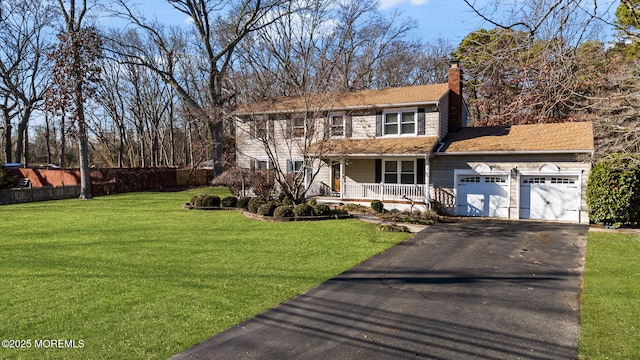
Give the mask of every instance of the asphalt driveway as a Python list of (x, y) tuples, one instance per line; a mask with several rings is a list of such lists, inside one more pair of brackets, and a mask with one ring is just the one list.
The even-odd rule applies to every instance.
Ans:
[(172, 358), (177, 359), (520, 359), (576, 359), (579, 333), (579, 303), (588, 226), (551, 223), (474, 220), (439, 225), (422, 231), (412, 238), (299, 296), (222, 333)]

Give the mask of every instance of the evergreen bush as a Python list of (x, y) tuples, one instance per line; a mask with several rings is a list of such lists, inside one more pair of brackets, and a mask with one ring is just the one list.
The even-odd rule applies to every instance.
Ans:
[(268, 203), (259, 206), (257, 212), (257, 214), (264, 216), (273, 216), (275, 209), (279, 206), (274, 202), (266, 202)]
[(378, 200), (373, 200), (370, 205), (373, 211), (377, 213), (383, 213), (384, 211), (384, 205), (382, 201)]
[(593, 166), (587, 185), (587, 202), (589, 209), (589, 217), (592, 222), (601, 222), (609, 225), (640, 222), (640, 155), (624, 154), (613, 154), (604, 158)]
[(0, 189), (3, 189), (15, 187), (17, 184), (17, 180), (6, 167), (0, 165)]
[(261, 197), (254, 197), (249, 200), (247, 207), (247, 210), (252, 213), (257, 213), (260, 206), (267, 203), (266, 199), (265, 199)]
[(324, 204), (318, 204), (313, 207), (314, 209), (314, 213), (318, 216), (327, 216), (331, 214), (331, 210), (329, 206)]
[(284, 218), (293, 217), (294, 215), (292, 206), (282, 205), (280, 205), (275, 209), (273, 213), (273, 217), (278, 218)]
[(224, 198), (223, 198), (220, 203), (222, 207), (236, 207), (238, 200), (236, 197), (232, 196), (228, 196)]
[(314, 211), (313, 207), (305, 203), (301, 203), (303, 204), (299, 204), (294, 207), (293, 212), (295, 216), (300, 217), (312, 216), (314, 215)]
[(202, 207), (220, 207), (220, 203), (221, 203), (220, 197), (216, 195), (204, 194), (202, 198)]
[(251, 198), (249, 197), (239, 197), (236, 203), (236, 207), (238, 208), (247, 210), (248, 208), (248, 204)]
[(193, 207), (202, 207), (204, 196), (206, 194), (197, 194), (192, 197), (189, 202)]

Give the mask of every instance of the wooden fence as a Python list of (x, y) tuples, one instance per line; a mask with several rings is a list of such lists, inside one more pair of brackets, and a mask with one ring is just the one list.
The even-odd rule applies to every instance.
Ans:
[[(92, 195), (97, 196), (139, 191), (158, 190), (174, 188), (184, 186), (198, 186), (207, 185), (212, 181), (213, 171), (206, 169), (147, 168), (110, 168), (108, 169), (93, 169), (90, 174), (92, 187)], [(67, 169), (53, 169), (20, 168), (11, 169), (15, 177), (29, 179), (32, 189), (19, 189), (3, 191), (0, 197), (0, 204), (5, 204), (79, 197), (80, 177), (79, 170)]]
[(6, 190), (0, 191), (0, 204), (11, 204), (33, 202), (39, 201), (54, 200), (73, 198), (78, 198), (80, 194), (80, 188), (79, 184), (74, 186), (52, 187), (40, 187), (16, 189)]

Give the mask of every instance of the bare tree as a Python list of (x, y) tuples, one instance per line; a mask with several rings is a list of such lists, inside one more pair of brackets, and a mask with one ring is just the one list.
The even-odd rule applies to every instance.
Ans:
[[(202, 69), (205, 76), (205, 88), (199, 88), (197, 94), (189, 90), (184, 79), (180, 77), (175, 66), (176, 52), (170, 34), (157, 24), (148, 22), (124, 0), (118, 0), (123, 15), (139, 28), (143, 30), (155, 45), (155, 52), (151, 54), (140, 49), (130, 49), (131, 63), (146, 67), (161, 76), (163, 80), (172, 86), (192, 115), (208, 128), (211, 135), (214, 164), (214, 173), (220, 174), (223, 166), (224, 135), (223, 116), (232, 96), (225, 89), (225, 83), (239, 42), (249, 34), (265, 27), (280, 17), (286, 7), (281, 6), (289, 1), (283, 0), (239, 0), (235, 1), (209, 0), (168, 0), (174, 9), (190, 18), (194, 32), (192, 49), (198, 50), (190, 55), (202, 57), (206, 68)], [(202, 100), (200, 94), (207, 94)], [(158, 57), (164, 61), (158, 62)]]
[[(47, 87), (50, 76), (50, 67), (44, 55), (46, 50), (50, 45), (49, 29), (52, 24), (53, 9), (47, 2), (28, 0), (5, 0), (0, 6), (2, 16), (0, 30), (0, 96), (4, 99), (0, 105), (4, 122), (5, 140), (5, 153), (6, 161), (11, 162), (13, 157), (17, 162), (28, 163), (28, 155), (25, 149), (27, 142), (28, 124), (34, 113), (43, 102), (43, 95)], [(15, 145), (15, 154), (12, 158), (12, 123), (15, 118), (18, 122)]]
[(100, 67), (98, 62), (102, 54), (102, 41), (95, 28), (83, 26), (89, 9), (87, 0), (80, 0), (80, 4), (76, 5), (76, 0), (70, 0), (66, 6), (64, 0), (57, 0), (64, 19), (64, 30), (58, 35), (59, 41), (57, 48), (48, 55), (55, 63), (54, 68), (53, 85), (50, 89), (49, 95), (50, 106), (54, 109), (72, 110), (78, 138), (81, 184), (80, 199), (87, 199), (92, 198), (89, 168), (89, 149), (88, 130), (84, 110), (85, 102), (95, 94), (95, 85), (99, 80)]

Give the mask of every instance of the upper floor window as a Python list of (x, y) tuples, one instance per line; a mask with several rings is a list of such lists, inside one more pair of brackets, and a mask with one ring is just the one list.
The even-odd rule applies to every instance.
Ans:
[(293, 137), (304, 137), (305, 135), (305, 119), (303, 118), (294, 118), (293, 121), (292, 133)]
[(337, 115), (333, 114), (335, 115), (330, 115), (330, 136), (333, 137), (343, 137), (345, 134), (345, 117), (342, 115)]
[(384, 135), (416, 135), (416, 109), (410, 110), (402, 110), (386, 112), (384, 114)]

